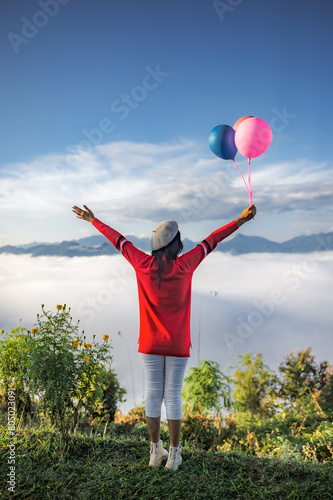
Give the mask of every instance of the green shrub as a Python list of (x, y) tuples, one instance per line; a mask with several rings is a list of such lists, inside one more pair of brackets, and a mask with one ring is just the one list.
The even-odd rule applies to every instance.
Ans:
[(12, 332), (3, 337), (4, 331), (1, 329), (0, 352), (0, 408), (2, 412), (7, 411), (8, 393), (9, 388), (15, 391), (15, 399), (16, 415), (23, 413), (24, 419), (28, 414), (32, 415), (33, 405), (30, 390), (30, 379), (27, 367), (27, 362), (29, 354), (28, 341), (30, 332), (20, 326), (11, 330)]
[(86, 337), (78, 334), (78, 325), (73, 325), (69, 307), (66, 311), (66, 306), (58, 305), (56, 314), (46, 311), (42, 304), (42, 315), (37, 315), (36, 327), (31, 332), (27, 341), (28, 353), (27, 363), (29, 375), (34, 392), (39, 396), (42, 410), (51, 418), (51, 424), (56, 425), (64, 435), (74, 429), (77, 423), (81, 409), (87, 407), (91, 408), (96, 400), (102, 397), (103, 393), (101, 386), (105, 372), (104, 363), (112, 360), (109, 350), (108, 335), (103, 335), (104, 342), (100, 345), (95, 341), (93, 345), (85, 342)]
[(229, 408), (231, 403), (230, 398), (229, 378), (220, 371), (220, 366), (217, 362), (211, 361), (202, 361), (198, 367), (191, 367), (188, 374), (184, 379), (184, 384), (182, 393), (183, 407), (185, 411), (195, 414), (207, 414), (211, 412), (219, 413), (223, 406)]
[(237, 356), (238, 361), (234, 372), (230, 378), (234, 388), (233, 395), (233, 405), (239, 412), (250, 410), (253, 415), (271, 415), (275, 412), (276, 404), (272, 391), (276, 383), (276, 376), (270, 368), (262, 362), (262, 353), (255, 354), (247, 353), (246, 354)]
[(182, 439), (186, 445), (195, 448), (207, 450), (212, 448), (216, 448), (223, 440), (223, 430), (221, 424), (221, 419), (217, 416), (196, 412), (194, 413), (184, 413), (181, 433)]
[[(58, 305), (56, 313), (47, 312), (42, 304), (42, 315), (37, 315), (37, 323), (31, 331), (19, 326), (3, 337), (4, 331), (1, 331), (0, 352), (1, 361), (0, 370), (0, 391), (2, 412), (7, 410), (8, 389), (15, 390), (16, 415), (22, 411), (24, 415), (38, 410), (39, 417), (46, 417), (65, 434), (74, 429), (80, 415), (84, 409), (96, 414), (108, 415), (112, 419), (115, 411), (117, 398), (121, 401), (126, 391), (121, 388), (113, 371), (105, 369), (105, 363), (112, 360), (110, 353), (111, 346), (108, 342), (108, 335), (104, 335), (102, 344), (85, 342), (86, 336), (78, 334), (78, 325), (73, 325), (69, 307), (66, 311), (66, 306)], [(39, 401), (33, 400), (36, 395)]]

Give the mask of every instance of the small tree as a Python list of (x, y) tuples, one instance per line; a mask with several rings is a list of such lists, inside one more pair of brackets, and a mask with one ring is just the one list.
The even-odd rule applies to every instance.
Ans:
[(277, 392), (278, 396), (288, 403), (292, 403), (308, 395), (313, 392), (322, 390), (325, 386), (326, 372), (328, 365), (327, 361), (321, 362), (319, 365), (314, 362), (314, 357), (311, 353), (311, 346), (296, 353), (292, 352), (285, 357), (285, 361), (279, 365), (279, 371), (281, 375)]
[(262, 416), (271, 412), (274, 406), (274, 401), (271, 395), (271, 390), (274, 386), (276, 380), (276, 376), (262, 360), (262, 354), (260, 353), (254, 355), (251, 353), (245, 353), (247, 354), (236, 356), (240, 359), (235, 367), (236, 370), (230, 378), (234, 386), (233, 397), (235, 401), (235, 407), (240, 411), (245, 411), (250, 410), (252, 414), (256, 414)]
[(229, 408), (230, 406), (230, 396), (229, 379), (220, 370), (220, 366), (217, 362), (211, 361), (202, 361), (198, 367), (191, 367), (187, 376), (185, 377), (182, 395), (184, 408), (195, 413), (208, 413), (212, 411), (219, 413), (223, 406)]

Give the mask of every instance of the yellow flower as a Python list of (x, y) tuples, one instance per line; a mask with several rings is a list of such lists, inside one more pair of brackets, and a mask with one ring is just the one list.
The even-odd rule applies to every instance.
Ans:
[(56, 305), (57, 310), (62, 310), (64, 307), (63, 306), (58, 304), (57, 307)]
[(31, 332), (32, 334), (36, 334), (38, 331), (38, 329), (36, 328), (32, 328)]
[(30, 350), (27, 348), (23, 351), (28, 352)]
[(93, 345), (89, 343), (88, 346), (88, 348), (91, 348), (92, 346)]
[(84, 361), (88, 362), (89, 361), (89, 357), (88, 356), (84, 356), (83, 360), (84, 358)]
[(85, 343), (81, 345), (85, 348), (88, 348), (88, 344), (86, 343)]
[(0, 329), (0, 333), (4, 333), (4, 332), (3, 328), (1, 331)]
[(109, 339), (109, 335), (104, 334), (103, 336), (103, 340), (108, 340)]
[(72, 345), (74, 348), (78, 348), (79, 344), (77, 341), (72, 341)]

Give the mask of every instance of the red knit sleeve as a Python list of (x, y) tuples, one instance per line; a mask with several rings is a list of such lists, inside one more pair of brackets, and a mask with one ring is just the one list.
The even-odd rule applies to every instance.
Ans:
[(193, 249), (185, 254), (180, 258), (183, 266), (190, 270), (194, 271), (196, 268), (209, 253), (216, 248), (217, 244), (237, 230), (238, 226), (236, 222), (234, 220), (228, 224), (218, 229), (212, 233)]
[(95, 218), (92, 222), (95, 228), (99, 230), (113, 245), (119, 252), (120, 250), (120, 246), (121, 242), (125, 239), (123, 235), (115, 230), (109, 226), (101, 222), (99, 219)]
[(103, 223), (96, 218), (91, 222), (114, 246), (129, 262), (135, 269), (139, 267), (147, 258), (152, 257), (138, 249), (128, 240), (120, 233), (109, 226)]
[(205, 239), (200, 243), (205, 246), (207, 253), (206, 255), (216, 248), (217, 244), (229, 236), (238, 229), (238, 224), (234, 221), (233, 221), (228, 224), (218, 229), (212, 233)]

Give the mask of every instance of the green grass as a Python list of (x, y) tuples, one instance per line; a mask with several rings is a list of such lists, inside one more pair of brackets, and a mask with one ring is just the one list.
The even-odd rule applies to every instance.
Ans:
[(183, 463), (177, 472), (171, 472), (162, 467), (156, 471), (148, 467), (149, 455), (149, 440), (144, 437), (132, 436), (116, 436), (103, 438), (90, 436), (72, 435), (67, 444), (63, 442), (58, 432), (51, 430), (20, 429), (16, 433), (16, 490), (14, 494), (8, 491), (5, 478), (8, 472), (7, 436), (3, 432), (0, 444), (0, 497), (35, 500), (58, 499), (94, 499), (98, 500), (109, 499), (240, 499), (285, 499), (316, 500), (333, 498), (333, 471), (332, 462), (324, 464), (309, 461), (281, 460), (220, 451), (207, 451), (183, 447)]

